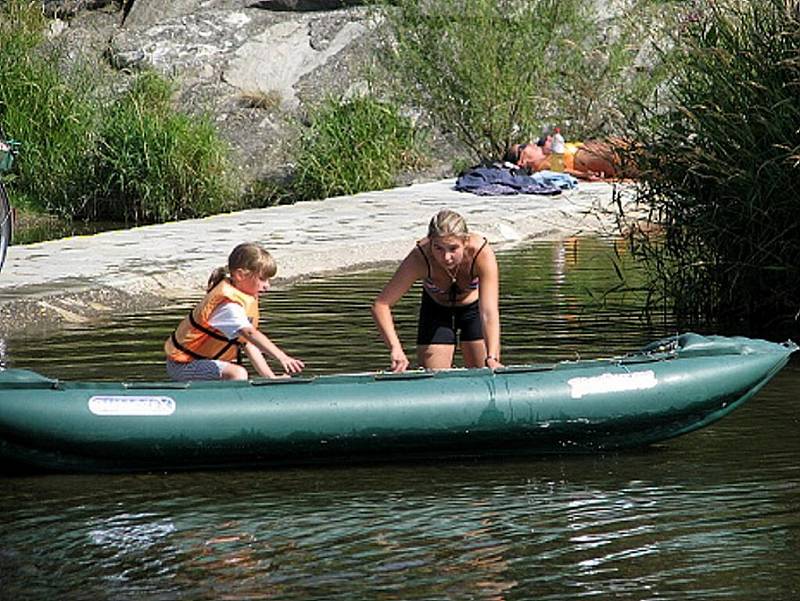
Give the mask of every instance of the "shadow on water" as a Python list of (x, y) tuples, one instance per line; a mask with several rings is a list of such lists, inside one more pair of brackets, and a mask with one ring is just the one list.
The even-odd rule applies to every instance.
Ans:
[[(796, 392), (800, 387), (800, 365), (794, 361), (742, 409), (713, 426), (650, 449), (611, 455), (452, 461), (394, 465), (135, 475), (21, 477), (0, 479), (0, 598), (157, 599), (512, 599), (562, 600), (589, 599), (794, 599), (800, 596), (796, 559), (800, 553), (800, 427)], [(612, 242), (584, 239), (539, 244), (501, 256), (504, 360), (517, 363), (623, 353), (674, 331), (670, 321), (650, 325), (640, 319), (642, 299), (630, 294), (611, 296), (600, 306), (592, 297), (616, 284)], [(384, 368), (389, 358), (371, 322), (367, 307), (389, 274), (381, 271), (314, 280), (270, 293), (263, 303), (267, 330), (274, 339), (308, 363), (311, 374)], [(161, 343), (196, 298), (168, 309), (118, 317), (91, 329), (74, 329), (43, 340), (8, 340), (6, 361), (61, 378), (151, 379), (163, 375)], [(404, 299), (397, 311), (400, 334), (410, 351), (414, 338), (417, 292)]]

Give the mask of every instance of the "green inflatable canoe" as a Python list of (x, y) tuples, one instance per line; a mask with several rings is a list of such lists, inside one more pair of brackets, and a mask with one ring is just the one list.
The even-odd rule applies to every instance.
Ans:
[(15, 470), (98, 471), (172, 470), (267, 466), (308, 463), (399, 460), (438, 457), (600, 452), (648, 445), (696, 430), (720, 419), (750, 398), (785, 365), (798, 346), (751, 339), (686, 334), (656, 342), (635, 353), (614, 358), (487, 369), (358, 374), (241, 382), (149, 383), (67, 382), (50, 379), (30, 371), (11, 369), (0, 372), (0, 456), (5, 467)]

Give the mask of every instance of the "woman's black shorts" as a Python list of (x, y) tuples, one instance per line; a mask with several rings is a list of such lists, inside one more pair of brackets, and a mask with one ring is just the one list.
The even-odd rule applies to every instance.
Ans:
[(455, 306), (449, 306), (441, 305), (431, 298), (429, 294), (423, 291), (419, 315), (417, 345), (444, 344), (455, 345), (459, 342), (482, 340), (483, 336), (479, 307), (479, 300), (467, 305)]

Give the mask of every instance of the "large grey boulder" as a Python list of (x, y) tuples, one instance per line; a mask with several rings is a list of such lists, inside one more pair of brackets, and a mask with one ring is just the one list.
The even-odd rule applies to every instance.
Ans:
[(160, 0), (128, 0), (122, 12), (121, 24), (130, 29), (145, 29), (170, 20), (203, 12), (224, 11), (235, 11), (245, 9), (249, 3), (245, 0), (172, 0), (167, 2)]
[[(365, 87), (362, 68), (374, 55), (374, 12), (356, 2), (288, 0), (277, 2), (255, 2), (243, 0), (139, 0), (110, 4), (92, 0), (103, 10), (81, 10), (65, 16), (67, 3), (81, 0), (61, 1), (62, 27), (52, 28), (71, 48), (84, 48), (112, 66), (121, 84), (139, 69), (153, 68), (177, 82), (179, 107), (193, 114), (210, 114), (224, 139), (232, 145), (237, 166), (242, 170), (244, 181), (267, 175), (283, 175), (290, 171), (290, 151), (297, 137), (296, 123), (303, 118), (304, 108), (331, 94), (338, 95)], [(252, 99), (259, 97), (273, 100), (255, 109)]]
[(358, 0), (262, 0), (252, 2), (250, 6), (279, 11), (315, 11), (334, 10), (350, 6), (355, 6), (365, 4), (365, 2)]
[[(297, 139), (296, 123), (304, 118), (304, 109), (328, 95), (345, 95), (367, 88), (363, 68), (376, 56), (380, 9), (361, 0), (44, 0), (45, 12), (54, 18), (50, 34), (65, 41), (73, 57), (85, 51), (115, 68), (120, 89), (133, 71), (151, 67), (175, 79), (179, 88), (178, 105), (187, 112), (211, 114), (223, 138), (233, 146), (236, 162), (247, 180), (267, 174), (282, 175), (290, 171), (291, 148)], [(448, 144), (445, 134), (435, 131), (428, 144), (440, 150), (428, 173), (433, 176), (449, 175), (453, 158), (468, 158), (464, 150)], [(625, 9), (629, 3), (613, 0), (595, 0), (598, 20)], [(369, 81), (373, 90), (382, 90), (381, 82)], [(648, 67), (645, 56), (641, 68)]]

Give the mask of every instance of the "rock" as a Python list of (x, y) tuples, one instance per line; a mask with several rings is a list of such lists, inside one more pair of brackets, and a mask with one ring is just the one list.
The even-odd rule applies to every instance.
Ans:
[(317, 11), (334, 10), (346, 7), (364, 4), (365, 2), (357, 0), (263, 0), (254, 2), (249, 5), (251, 7), (277, 11)]
[(222, 73), (222, 79), (239, 91), (276, 92), (285, 108), (296, 109), (300, 105), (295, 88), (302, 78), (323, 67), (329, 60), (342, 51), (355, 39), (364, 34), (366, 29), (365, 24), (346, 19), (330, 38), (314, 47), (310, 33), (313, 25), (308, 18), (277, 23), (249, 39), (236, 49)]
[(126, 0), (127, 9), (123, 12), (124, 18), (121, 22), (127, 29), (146, 29), (169, 20), (192, 15), (200, 12), (219, 11), (238, 11), (245, 8), (246, 3), (239, 0), (171, 0), (167, 2), (160, 0)]
[(143, 50), (139, 49), (135, 49), (127, 51), (120, 51), (108, 53), (111, 63), (116, 69), (121, 70), (129, 69), (133, 70), (142, 68), (146, 63), (146, 56)]
[(80, 12), (88, 10), (95, 10), (115, 5), (114, 0), (45, 0), (43, 3), (43, 14), (49, 18), (70, 19)]
[(177, 82), (177, 106), (190, 114), (210, 114), (222, 138), (230, 145), (243, 185), (267, 175), (281, 179), (291, 171), (291, 149), (298, 137), (297, 127), (308, 107), (328, 97), (352, 94), (367, 87), (363, 73), (376, 52), (377, 36), (374, 30), (381, 25), (373, 9), (356, 0), (173, 0), (167, 3), (160, 0), (64, 0), (48, 3), (68, 26), (51, 27), (52, 34), (64, 41), (70, 57), (77, 58), (78, 51), (90, 53), (90, 59), (104, 62), (116, 70), (114, 87), (123, 88), (133, 72), (151, 67)]

